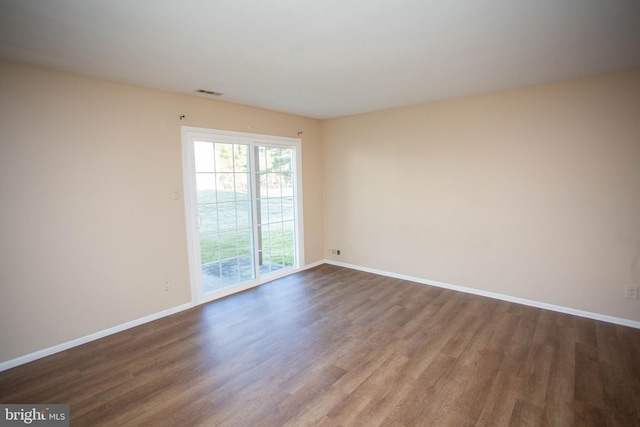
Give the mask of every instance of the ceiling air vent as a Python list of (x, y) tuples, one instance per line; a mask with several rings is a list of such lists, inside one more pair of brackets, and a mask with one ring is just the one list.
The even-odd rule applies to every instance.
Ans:
[(212, 91), (201, 89), (199, 89), (194, 92), (215, 96), (219, 96), (223, 95), (223, 93)]

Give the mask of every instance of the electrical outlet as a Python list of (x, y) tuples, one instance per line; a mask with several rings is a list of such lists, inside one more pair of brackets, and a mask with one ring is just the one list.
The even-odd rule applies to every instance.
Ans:
[(338, 257), (341, 253), (339, 249), (331, 249), (330, 251), (332, 255), (338, 255)]
[(632, 299), (638, 299), (638, 287), (630, 286), (628, 286), (626, 287), (625, 298)]
[(165, 291), (169, 291), (171, 287), (171, 282), (168, 280), (166, 280), (164, 286), (163, 290)]

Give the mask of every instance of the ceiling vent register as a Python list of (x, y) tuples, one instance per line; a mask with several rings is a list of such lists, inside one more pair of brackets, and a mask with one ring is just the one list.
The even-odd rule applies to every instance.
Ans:
[(223, 93), (207, 90), (201, 89), (197, 89), (195, 92), (204, 94), (216, 96), (220, 96), (224, 94)]

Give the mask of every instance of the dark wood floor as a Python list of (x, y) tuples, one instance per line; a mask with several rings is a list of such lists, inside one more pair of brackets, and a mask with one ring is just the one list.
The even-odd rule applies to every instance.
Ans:
[(167, 317), (1, 373), (0, 378), (0, 403), (69, 403), (72, 426), (110, 425), (331, 426), (557, 425), (640, 426), (640, 330), (442, 289), (328, 265), (324, 265), (218, 301)]

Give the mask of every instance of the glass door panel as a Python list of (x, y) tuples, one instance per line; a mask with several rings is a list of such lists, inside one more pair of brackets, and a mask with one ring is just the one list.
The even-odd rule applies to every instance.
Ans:
[(290, 148), (262, 146), (255, 146), (256, 167), (255, 172), (257, 208), (257, 222), (259, 235), (258, 260), (261, 274), (266, 274), (296, 265), (295, 229), (294, 224), (295, 212), (293, 203), (294, 185), (295, 179), (292, 164), (294, 149)]
[(197, 203), (203, 291), (206, 293), (255, 278), (253, 241), (252, 236), (251, 189), (249, 182), (250, 149), (248, 145), (195, 140), (194, 147)]

